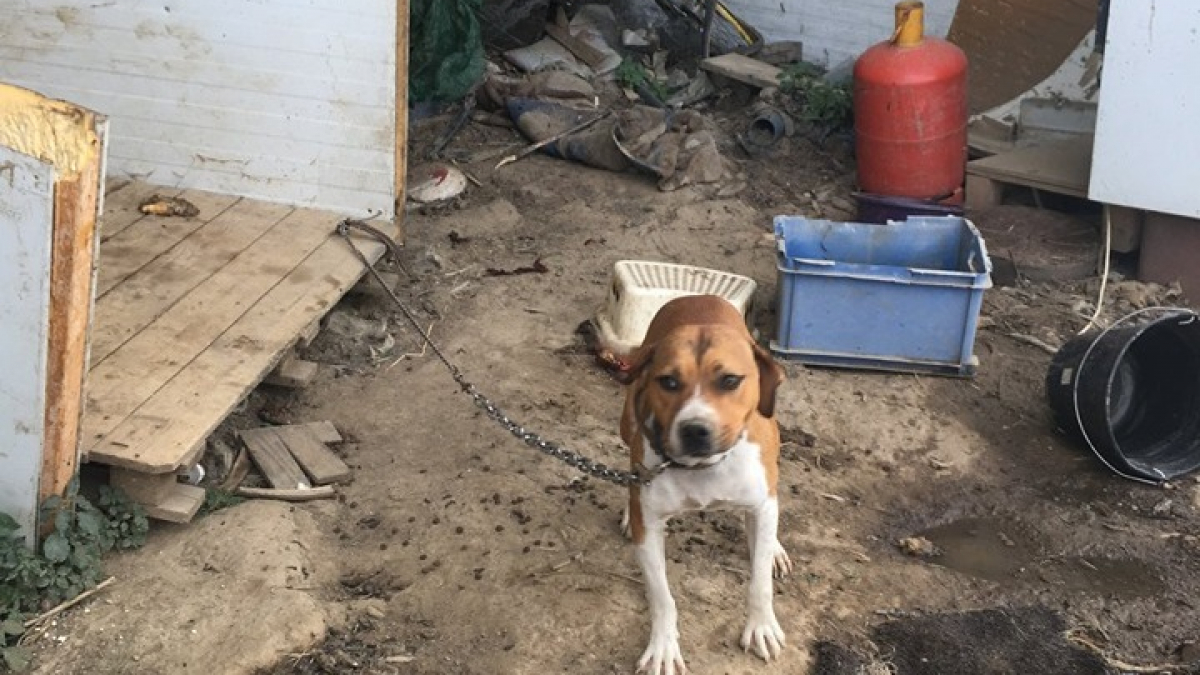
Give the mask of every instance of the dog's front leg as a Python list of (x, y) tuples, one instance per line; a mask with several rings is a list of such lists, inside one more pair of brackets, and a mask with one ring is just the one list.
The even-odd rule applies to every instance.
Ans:
[(638, 662), (638, 672), (645, 672), (651, 675), (679, 675), (687, 671), (679, 648), (676, 607), (668, 585), (665, 552), (666, 521), (659, 518), (645, 518), (641, 541), (637, 541), (635, 528), (636, 555), (642, 570), (651, 617), (651, 634), (649, 643)]
[[(747, 613), (747, 623), (740, 641), (742, 648), (748, 651), (753, 649), (756, 654), (765, 660), (769, 661), (779, 656), (785, 644), (785, 636), (775, 616), (773, 608), (773, 573), (779, 564), (778, 555), (788, 560), (777, 540), (778, 518), (778, 502), (773, 497), (764, 502), (747, 516), (748, 534), (751, 541), (751, 575), (748, 588)], [(786, 561), (786, 567), (790, 569), (790, 561)]]

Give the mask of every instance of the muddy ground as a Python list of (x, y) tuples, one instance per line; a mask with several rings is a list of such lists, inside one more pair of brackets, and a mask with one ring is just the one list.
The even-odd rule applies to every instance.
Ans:
[[(981, 366), (973, 379), (811, 369), (790, 364), (778, 411), (783, 431), (781, 541), (798, 564), (796, 574), (777, 585), (776, 611), (790, 641), (781, 663), (766, 665), (738, 649), (748, 565), (740, 518), (697, 514), (676, 521), (669, 543), (669, 574), (679, 608), (683, 653), (694, 673), (1118, 673), (1114, 663), (1179, 665), (1194, 657), (1200, 632), (1197, 482), (1188, 478), (1165, 490), (1117, 479), (1056, 431), (1042, 392), (1049, 352), (1085, 325), (1098, 282), (1028, 282), (987, 291), (976, 348)], [(189, 526), (157, 526), (146, 549), (111, 560), (115, 585), (88, 605), (67, 613), (36, 643), (40, 673), (630, 673), (649, 631), (639, 572), (617, 528), (623, 490), (578, 475), (510, 438), (476, 411), (399, 315), (377, 292), (348, 295), (305, 356), (324, 364), (317, 382), (301, 392), (261, 388), (225, 428), (331, 419), (348, 440), (338, 448), (356, 472), (336, 501), (295, 506), (248, 502), (201, 518)], [(594, 361), (575, 330), (603, 301), (613, 261), (629, 258), (680, 262), (743, 273), (759, 281), (755, 324), (764, 340), (774, 336), (776, 274), (770, 228), (775, 213), (850, 217), (853, 165), (842, 145), (795, 137), (773, 156), (750, 160), (730, 143), (724, 149), (743, 164), (750, 186), (734, 198), (712, 199), (704, 188), (662, 193), (643, 176), (610, 174), (537, 155), (494, 172), (495, 157), (464, 165), (481, 182), (451, 206), (415, 210), (409, 215), (400, 293), (467, 377), (529, 427), (613, 466), (625, 463), (617, 429), (622, 390)], [(1109, 317), (1155, 302), (1180, 302), (1166, 290), (1123, 281), (1109, 286)], [(506, 147), (513, 132), (472, 125), (450, 147), (451, 154)], [(911, 555), (897, 541), (924, 536), (936, 556)], [(539, 260), (547, 273), (493, 276)], [(745, 120), (717, 109), (727, 130)], [(428, 133), (412, 145), (419, 160)]]

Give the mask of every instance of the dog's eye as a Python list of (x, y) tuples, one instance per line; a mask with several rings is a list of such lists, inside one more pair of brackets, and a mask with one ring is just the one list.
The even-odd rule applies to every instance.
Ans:
[(657, 381), (660, 387), (666, 391), (671, 392), (678, 391), (681, 387), (680, 382), (675, 377), (668, 375), (657, 377)]
[(718, 384), (721, 389), (725, 391), (733, 391), (737, 389), (744, 380), (744, 376), (728, 374), (723, 376), (718, 380)]

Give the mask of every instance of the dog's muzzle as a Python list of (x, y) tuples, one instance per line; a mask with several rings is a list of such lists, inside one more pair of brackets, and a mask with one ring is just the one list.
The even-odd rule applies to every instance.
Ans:
[(709, 423), (698, 421), (690, 421), (681, 424), (679, 431), (680, 449), (684, 455), (690, 457), (703, 458), (715, 454), (718, 450), (716, 442), (716, 430)]

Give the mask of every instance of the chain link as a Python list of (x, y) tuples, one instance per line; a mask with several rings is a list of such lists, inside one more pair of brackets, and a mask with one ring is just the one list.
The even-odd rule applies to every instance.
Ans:
[(559, 460), (587, 475), (621, 486), (644, 485), (649, 483), (657, 473), (643, 469), (631, 472), (613, 468), (568, 449), (529, 430), (511, 418), (463, 376), (460, 370), (453, 365), (423, 329), (415, 317), (383, 279), (350, 237), (349, 230), (353, 228), (365, 232), (382, 243), (399, 264), (400, 258), (398, 245), (383, 232), (359, 220), (346, 219), (338, 222), (337, 233), (343, 237), (351, 249), (400, 310), (408, 321), (450, 373), (451, 377), (485, 415), (497, 423), (522, 442), (546, 455)]

